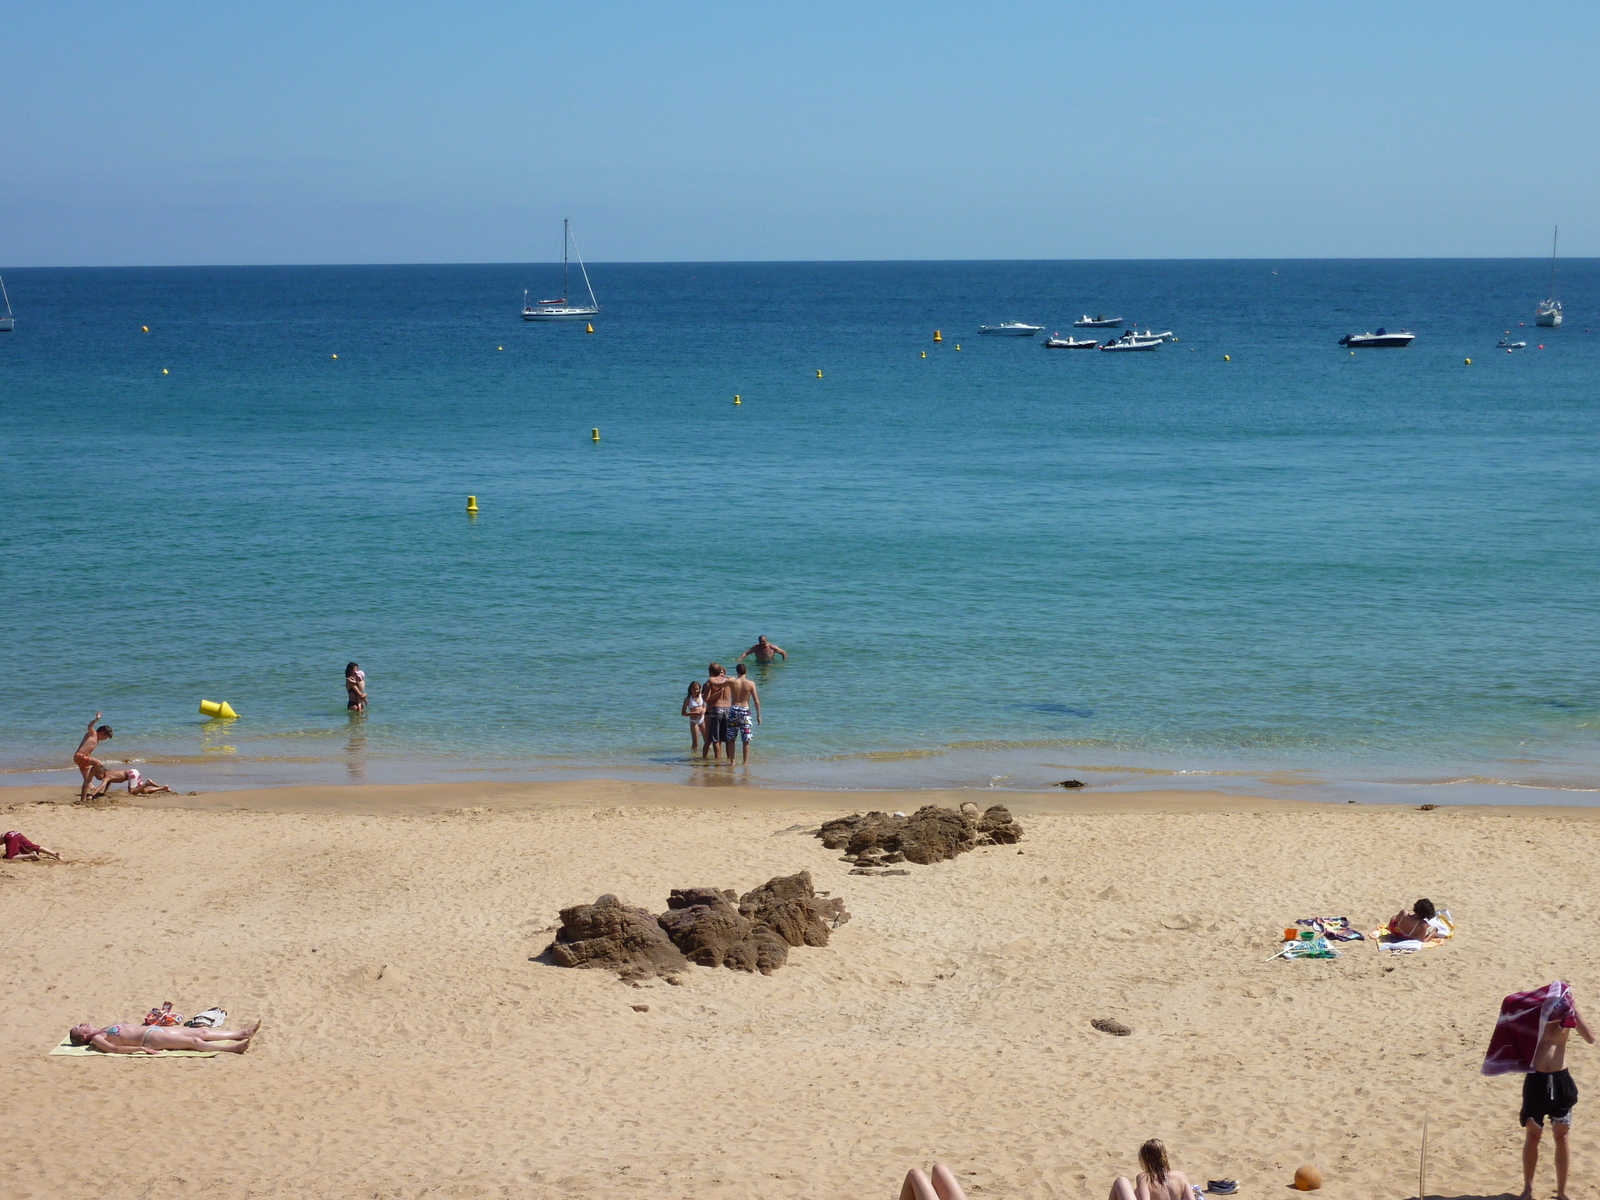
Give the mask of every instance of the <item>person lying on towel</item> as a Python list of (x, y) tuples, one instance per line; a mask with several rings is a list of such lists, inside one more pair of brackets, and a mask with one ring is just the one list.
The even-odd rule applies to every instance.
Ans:
[(164, 1050), (220, 1051), (243, 1054), (262, 1023), (258, 1020), (254, 1025), (242, 1030), (149, 1026), (130, 1021), (98, 1029), (88, 1022), (74, 1026), (68, 1034), (73, 1046), (90, 1046), (104, 1053), (119, 1054), (157, 1054)]
[(1443, 932), (1435, 922), (1436, 908), (1432, 901), (1425, 898), (1417, 901), (1410, 912), (1403, 910), (1388, 921), (1388, 933), (1381, 939), (1385, 942), (1442, 940)]

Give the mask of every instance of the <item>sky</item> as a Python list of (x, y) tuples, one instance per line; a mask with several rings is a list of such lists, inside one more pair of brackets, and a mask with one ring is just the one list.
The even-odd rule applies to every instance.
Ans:
[(479, 3), (50, 2), (10, 5), (0, 26), (0, 266), (547, 261), (559, 256), (563, 216), (590, 261), (1543, 256), (1560, 223), (1564, 255), (1599, 256), (1600, 4), (1187, 4), (635, 3), (483, 0)]

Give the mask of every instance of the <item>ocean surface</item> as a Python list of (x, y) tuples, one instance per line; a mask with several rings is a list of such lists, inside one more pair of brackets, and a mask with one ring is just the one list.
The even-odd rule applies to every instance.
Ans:
[[(1533, 328), (1546, 263), (1497, 260), (592, 265), (603, 313), (593, 326), (521, 322), (522, 294), (556, 295), (559, 267), (527, 265), (5, 271), (18, 326), (0, 342), (0, 782), (75, 782), (69, 753), (97, 709), (117, 730), (107, 752), (183, 789), (307, 782), (606, 777), (847, 787), (1217, 786), (1326, 799), (1594, 803), (1600, 792), (1600, 340), (1600, 261), (1561, 263), (1564, 329)], [(680, 699), (712, 658), (728, 664), (765, 632), (790, 658), (754, 671), (765, 707), (748, 769), (691, 762)], [(1103, 310), (1178, 336), (1156, 353), (1045, 351), (1037, 340), (978, 337), (979, 324), (1019, 319), (1066, 332), (1077, 315)], [(1409, 349), (1346, 352), (1336, 339), (1383, 325), (1417, 333)], [(341, 673), (350, 659), (368, 671), (371, 711), (347, 715)], [(229, 701), (239, 720), (206, 722), (200, 699)], [(1495, 346), (1507, 330), (1530, 345), (1511, 354)]]

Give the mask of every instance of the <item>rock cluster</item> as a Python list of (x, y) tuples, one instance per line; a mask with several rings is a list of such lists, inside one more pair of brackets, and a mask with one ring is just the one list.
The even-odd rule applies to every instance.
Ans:
[(875, 811), (832, 820), (823, 824), (817, 834), (828, 849), (844, 849), (843, 859), (864, 870), (902, 862), (924, 865), (949, 859), (980, 845), (1014, 844), (1022, 838), (1022, 829), (1005, 807), (997, 804), (980, 813), (975, 804), (965, 803), (959, 811), (927, 804), (909, 816)]
[(561, 910), (561, 926), (549, 953), (559, 966), (613, 968), (626, 980), (673, 975), (691, 963), (768, 974), (785, 964), (790, 947), (827, 945), (831, 931), (851, 918), (840, 898), (818, 897), (807, 870), (793, 876), (777, 877), (736, 899), (734, 890), (704, 887), (672, 889), (667, 911), (657, 916), (605, 894), (592, 905), (579, 905)]

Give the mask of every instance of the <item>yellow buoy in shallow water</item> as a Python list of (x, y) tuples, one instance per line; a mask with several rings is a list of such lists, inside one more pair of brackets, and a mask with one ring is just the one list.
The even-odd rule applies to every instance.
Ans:
[(733, 401), (734, 405), (738, 406), (742, 406), (741, 396), (736, 394)]
[(942, 342), (942, 336), (940, 330), (935, 330), (933, 337), (934, 342)]
[(149, 327), (147, 326), (143, 326), (141, 331), (148, 333), (149, 331)]
[(592, 442), (598, 442), (601, 440), (599, 429), (597, 427), (592, 429)]
[(239, 714), (226, 702), (214, 702), (202, 699), (199, 706), (199, 714), (219, 719), (236, 719)]
[(475, 495), (470, 495), (467, 499), (466, 511), (471, 514), (476, 514), (479, 510)]
[(588, 323), (586, 327), (586, 332), (590, 334), (594, 334), (594, 329), (592, 323)]

